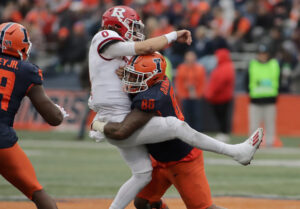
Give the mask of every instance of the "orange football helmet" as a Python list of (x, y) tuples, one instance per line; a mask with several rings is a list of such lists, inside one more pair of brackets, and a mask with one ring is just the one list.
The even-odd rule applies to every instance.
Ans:
[(105, 29), (113, 29), (117, 31), (120, 35), (120, 36), (126, 40), (133, 41), (140, 41), (144, 40), (144, 36), (145, 37), (143, 33), (144, 25), (142, 22), (140, 17), (137, 12), (133, 9), (127, 6), (116, 6), (110, 8), (106, 11), (105, 12), (102, 17), (102, 27)]
[(0, 25), (0, 49), (3, 54), (5, 54), (13, 56), (21, 59), (22, 60), (26, 60), (28, 59), (31, 47), (31, 43), (29, 37), (29, 35), (26, 29), (23, 25), (16, 23), (12, 22), (8, 22)]
[(167, 64), (165, 59), (160, 53), (156, 52), (149, 55), (133, 56), (127, 64), (124, 69), (124, 76), (122, 80), (124, 91), (128, 93), (136, 93), (146, 91), (150, 87), (160, 81), (164, 79)]

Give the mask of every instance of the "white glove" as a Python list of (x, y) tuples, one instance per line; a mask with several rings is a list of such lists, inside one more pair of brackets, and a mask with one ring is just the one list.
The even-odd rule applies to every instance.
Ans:
[(100, 120), (95, 120), (92, 124), (91, 126), (92, 130), (102, 132), (100, 133), (104, 133), (104, 127), (107, 123), (108, 122), (98, 121)]
[(98, 131), (90, 130), (89, 135), (90, 138), (94, 139), (97, 143), (105, 141), (105, 137), (106, 138), (104, 134)]
[(69, 117), (69, 114), (65, 111), (63, 107), (62, 107), (57, 104), (55, 104), (58, 109), (60, 110), (63, 115), (63, 118)]

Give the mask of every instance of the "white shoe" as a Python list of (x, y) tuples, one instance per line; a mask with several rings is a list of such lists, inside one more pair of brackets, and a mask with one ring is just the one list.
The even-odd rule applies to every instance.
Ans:
[(263, 128), (258, 128), (246, 141), (242, 143), (237, 145), (238, 146), (238, 152), (234, 159), (235, 160), (241, 164), (246, 166), (246, 165), (250, 164), (251, 160), (252, 160), (254, 155), (256, 151), (259, 147), (262, 141), (263, 135)]

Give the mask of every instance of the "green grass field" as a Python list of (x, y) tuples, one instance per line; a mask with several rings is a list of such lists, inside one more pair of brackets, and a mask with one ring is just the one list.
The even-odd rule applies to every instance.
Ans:
[[(76, 133), (64, 132), (35, 132), (19, 131), (19, 143), (28, 155), (34, 166), (37, 172), (38, 178), (42, 184), (50, 194), (57, 198), (72, 197), (113, 197), (122, 183), (126, 181), (130, 176), (130, 172), (117, 151), (114, 147), (107, 143), (96, 143), (86, 137), (83, 141), (76, 140)], [(283, 138), (284, 147), (279, 149), (260, 149), (257, 153), (254, 160), (250, 166), (245, 167), (238, 164), (227, 157), (211, 153), (205, 152), (206, 170), (207, 176), (214, 196), (247, 196), (300, 199), (300, 138)], [(0, 177), (0, 199), (4, 200), (15, 199), (25, 199), (22, 194)], [(175, 189), (171, 188), (166, 195), (169, 197), (179, 196)], [(233, 137), (232, 143), (237, 143), (243, 139), (240, 137)]]

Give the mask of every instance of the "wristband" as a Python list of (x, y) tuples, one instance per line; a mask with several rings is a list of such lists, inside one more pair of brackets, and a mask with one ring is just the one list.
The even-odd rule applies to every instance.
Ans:
[(101, 122), (96, 120), (96, 121), (93, 122), (91, 126), (92, 130), (98, 131), (102, 133), (104, 133), (104, 126), (108, 123), (106, 122)]
[(172, 42), (177, 40), (177, 33), (178, 32), (175, 31), (171, 32), (167, 34), (165, 34), (166, 39), (167, 37), (168, 44), (170, 44)]

